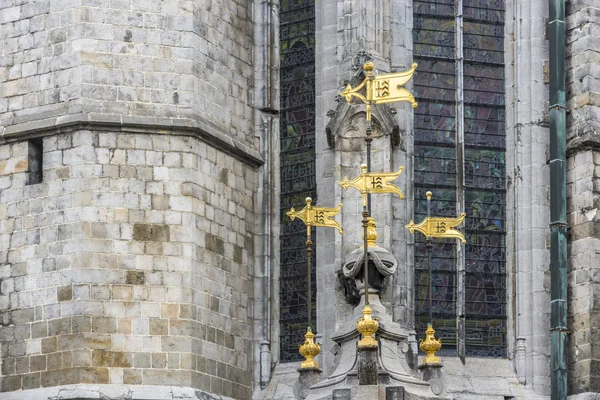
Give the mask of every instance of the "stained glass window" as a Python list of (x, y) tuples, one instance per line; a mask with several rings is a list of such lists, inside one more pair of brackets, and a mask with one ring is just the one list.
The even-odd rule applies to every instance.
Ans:
[[(455, 0), (414, 0), (414, 57), (419, 66), (415, 75), (415, 95), (420, 104), (415, 111), (415, 181), (416, 220), (421, 221), (426, 215), (425, 191), (431, 190), (434, 194), (432, 213), (439, 216), (457, 216), (457, 165), (464, 164), (464, 196), (467, 215), (465, 226), (466, 235), (465, 270), (466, 352), (471, 355), (505, 357), (506, 353), (506, 277), (505, 226), (506, 217), (505, 180), (504, 36), (504, 0), (463, 0), (463, 89), (457, 86), (455, 51)], [(450, 241), (436, 241), (432, 255), (432, 278), (434, 293), (431, 305), (428, 298), (428, 265), (427, 250), (422, 236), (417, 236), (415, 256), (415, 316), (417, 333), (421, 338), (427, 326), (429, 309), (432, 308), (434, 327), (443, 340), (443, 350), (448, 353), (456, 346), (457, 258), (455, 244)], [(464, 125), (464, 155), (457, 161), (456, 118), (462, 118)], [(462, 90), (465, 102), (463, 115), (457, 115), (456, 90)]]
[[(314, 0), (281, 0), (280, 5), (280, 66), (281, 70), (280, 129), (281, 146), (280, 151), (281, 182), (280, 207), (281, 234), (280, 239), (280, 357), (282, 362), (299, 360), (298, 345), (303, 342), (308, 320), (307, 309), (307, 275), (306, 228), (299, 220), (292, 222), (285, 214), (291, 207), (302, 208), (305, 204), (305, 198), (311, 196), (316, 203), (315, 158), (315, 71)], [(316, 298), (315, 260), (313, 259), (312, 281), (313, 327), (315, 322)]]

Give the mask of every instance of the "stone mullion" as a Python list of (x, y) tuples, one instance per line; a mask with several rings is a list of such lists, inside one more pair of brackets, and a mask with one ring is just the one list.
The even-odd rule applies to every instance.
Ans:
[[(463, 44), (463, 0), (456, 0), (455, 37), (456, 87), (456, 177), (457, 184), (456, 191), (456, 198), (457, 202), (456, 207), (457, 215), (465, 211), (465, 171), (464, 167), (465, 157), (464, 100), (464, 67)], [(466, 247), (457, 240), (457, 262), (456, 266), (457, 282), (456, 305), (456, 320), (457, 330), (456, 334), (457, 344), (457, 353), (463, 362), (466, 354), (465, 333), (465, 257)]]

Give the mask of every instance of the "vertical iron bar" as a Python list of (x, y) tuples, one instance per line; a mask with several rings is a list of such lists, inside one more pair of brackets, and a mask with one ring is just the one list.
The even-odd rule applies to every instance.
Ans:
[(369, 304), (369, 292), (368, 269), (368, 239), (367, 232), (369, 212), (368, 211), (367, 204), (363, 208), (363, 216), (364, 238), (363, 242), (364, 250), (364, 264), (365, 286), (365, 305), (368, 306)]
[[(371, 194), (367, 192), (366, 199), (366, 203), (363, 208), (363, 219), (364, 235), (363, 242), (364, 250), (364, 263), (365, 285), (365, 306), (370, 305), (369, 298), (368, 262), (368, 218), (371, 214)], [(366, 67), (367, 77), (366, 90), (367, 94), (366, 109), (366, 135), (365, 139), (367, 156), (367, 173), (371, 172), (371, 145), (372, 139), (371, 134), (372, 134), (371, 111), (371, 85), (374, 77), (371, 73), (372, 68), (368, 71)]]
[(565, 400), (567, 395), (566, 341), (567, 329), (567, 263), (566, 180), (566, 105), (565, 82), (565, 0), (549, 0), (549, 21), (548, 26), (550, 55), (549, 59), (550, 81), (550, 177), (551, 249), (551, 400)]
[[(427, 240), (427, 244), (426, 244), (428, 256), (428, 299), (429, 303), (428, 314), (428, 323), (433, 327), (433, 290), (432, 267), (432, 256), (433, 246), (431, 237), (428, 236), (426, 240)], [(426, 194), (427, 200), (427, 218), (431, 217), (431, 202), (432, 192), (428, 191)]]
[[(373, 139), (371, 138), (372, 132), (372, 127), (371, 120), (368, 119), (366, 129), (366, 136), (365, 140), (366, 144), (367, 160), (367, 173), (371, 172), (371, 144)], [(372, 211), (371, 208), (371, 193), (367, 193), (367, 209), (370, 217)]]
[(312, 251), (311, 228), (310, 223), (307, 227), (307, 239), (306, 243), (307, 249), (307, 257), (308, 277), (307, 282), (308, 290), (307, 288), (308, 295), (307, 299), (308, 311), (308, 328), (312, 328), (312, 284), (311, 280), (312, 260)]

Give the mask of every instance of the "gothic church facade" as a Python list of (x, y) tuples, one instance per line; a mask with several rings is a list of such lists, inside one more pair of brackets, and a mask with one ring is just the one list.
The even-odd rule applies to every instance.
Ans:
[[(363, 63), (373, 61), (376, 75), (402, 71), (419, 64), (409, 87), (420, 105), (413, 110), (406, 102), (374, 107), (372, 166), (377, 171), (405, 170), (397, 182), (407, 198), (382, 195), (371, 205), (380, 244), (399, 262), (381, 294), (382, 305), (406, 337), (397, 352), (409, 375), (420, 380), (418, 341), (423, 338), (430, 311), (443, 347), (444, 399), (546, 399), (552, 391), (551, 296), (553, 244), (551, 230), (551, 84), (555, 72), (549, 24), (554, 2), (566, 8), (564, 71), (566, 75), (566, 202), (568, 238), (567, 276), (567, 393), (572, 400), (592, 399), (600, 393), (599, 242), (598, 224), (600, 145), (600, 73), (599, 14), (595, 1), (493, 0), (0, 0), (0, 399), (135, 398), (302, 399), (298, 389), (299, 344), (305, 339), (309, 303), (322, 351), (318, 358), (324, 380), (339, 366), (342, 351), (332, 337), (352, 317), (356, 299), (341, 272), (345, 258), (362, 244), (362, 197), (340, 187), (337, 182), (357, 175), (365, 157), (365, 110), (363, 104), (346, 102), (338, 93), (364, 79)], [(433, 192), (432, 214), (451, 217), (465, 211), (466, 246), (438, 240), (429, 261), (424, 239), (403, 228), (410, 220), (421, 221), (427, 212), (425, 192)], [(307, 196), (322, 207), (344, 206), (338, 219), (345, 232), (314, 229), (313, 292), (307, 297), (306, 227), (284, 215), (292, 207), (302, 207)], [(433, 281), (433, 299), (427, 296), (428, 279)]]

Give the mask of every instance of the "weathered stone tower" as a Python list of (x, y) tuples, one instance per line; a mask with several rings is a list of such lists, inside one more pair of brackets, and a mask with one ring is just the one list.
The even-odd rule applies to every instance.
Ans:
[(270, 137), (273, 124), (267, 75), (269, 54), (256, 50), (272, 38), (259, 1), (254, 9), (245, 1), (141, 1), (119, 0), (77, 1), (9, 1), (0, 2), (0, 334), (2, 367), (1, 390), (5, 392), (43, 388), (15, 396), (86, 398), (128, 393), (135, 398), (161, 398), (208, 393), (234, 399), (250, 398), (261, 335), (254, 333), (255, 245), (263, 255), (261, 239), (271, 183), (263, 175), (271, 144), (260, 139)]

